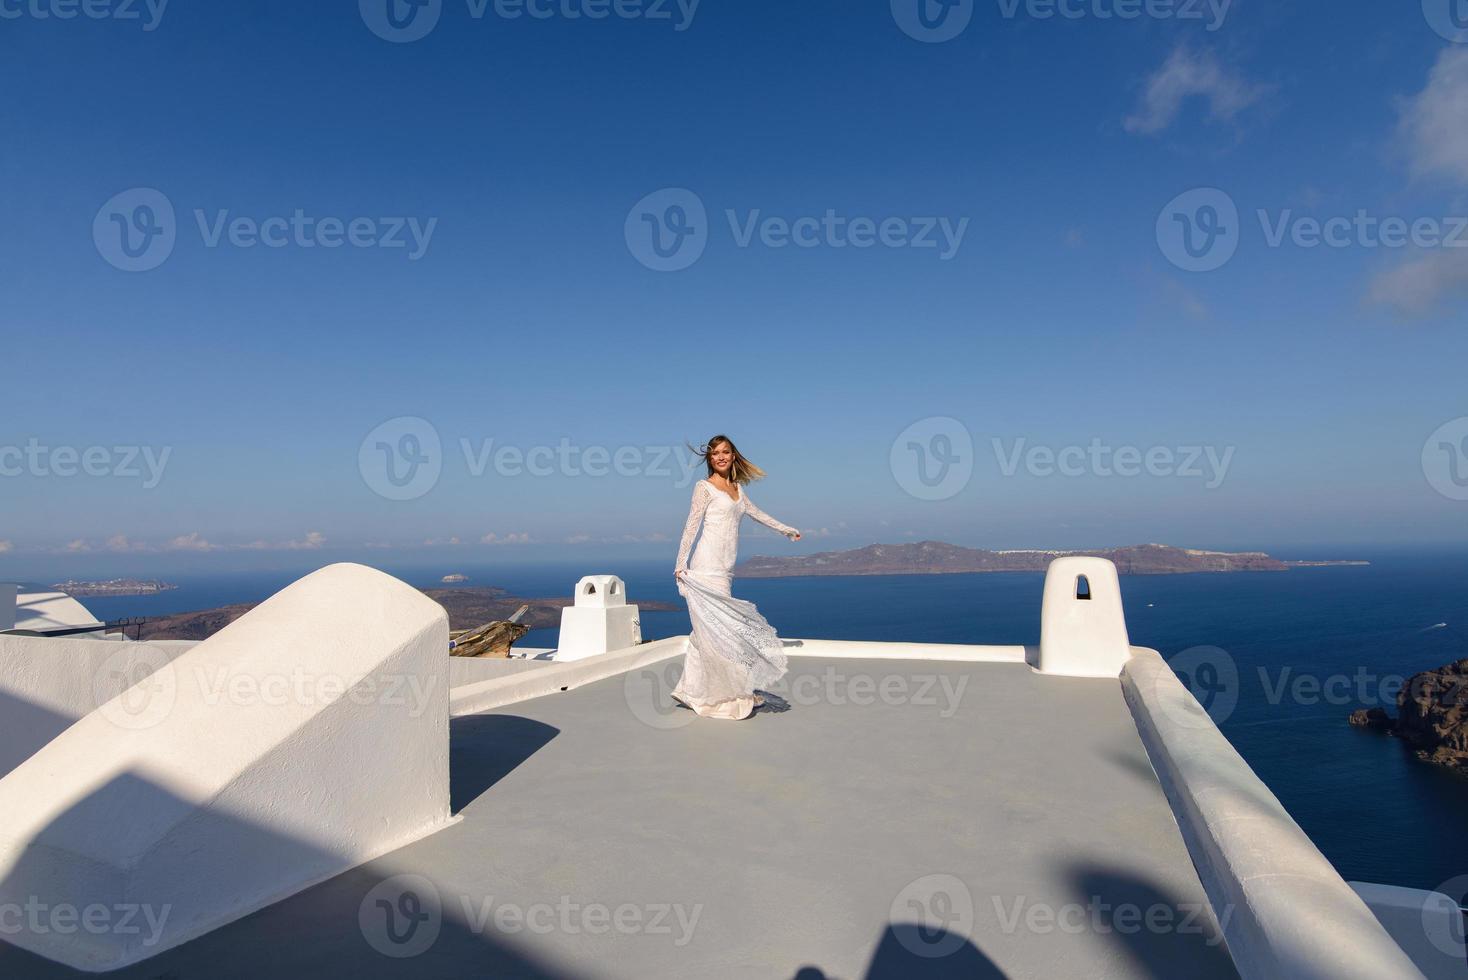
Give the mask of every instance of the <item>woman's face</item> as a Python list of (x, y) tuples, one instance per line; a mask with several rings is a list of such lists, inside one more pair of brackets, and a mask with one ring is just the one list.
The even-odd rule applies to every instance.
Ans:
[(733, 460), (733, 451), (728, 443), (721, 443), (710, 452), (710, 458), (716, 471), (722, 474), (726, 474)]

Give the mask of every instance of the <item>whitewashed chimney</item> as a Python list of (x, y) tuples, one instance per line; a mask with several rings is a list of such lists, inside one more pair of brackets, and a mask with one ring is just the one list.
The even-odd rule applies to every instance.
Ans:
[(575, 588), (573, 606), (563, 608), (558, 647), (554, 655), (555, 661), (571, 661), (633, 646), (641, 642), (638, 606), (626, 602), (625, 583), (616, 575), (588, 575), (579, 580)]
[(1117, 677), (1131, 656), (1117, 569), (1111, 561), (1096, 557), (1071, 556), (1054, 560), (1048, 565), (1043, 592), (1041, 634), (1038, 668), (1042, 673), (1090, 677)]

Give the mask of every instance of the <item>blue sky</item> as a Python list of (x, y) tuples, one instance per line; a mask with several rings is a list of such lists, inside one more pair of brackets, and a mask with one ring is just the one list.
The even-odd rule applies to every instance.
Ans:
[[(914, 37), (908, 0), (633, 4), (596, 20), (597, 0), (560, 0), (534, 8), (440, 0), (433, 29), (415, 41), (383, 39), (387, 2), (94, 4), (106, 17), (58, 18), (55, 0), (0, 0), (4, 142), (0, 157), (0, 315), (10, 366), (0, 398), (0, 570), (162, 568), (183, 556), (237, 569), (302, 556), (431, 555), (435, 561), (672, 556), (690, 497), (684, 446), (726, 431), (769, 475), (750, 497), (808, 535), (799, 545), (752, 528), (744, 552), (785, 553), (927, 538), (985, 547), (1090, 547), (1147, 541), (1292, 552), (1468, 540), (1466, 423), (1468, 252), (1429, 241), (1389, 248), (1337, 223), (1340, 245), (1310, 245), (1309, 219), (1394, 218), (1451, 239), (1468, 207), (1468, 39), (1416, 3), (1283, 4), (1236, 0), (1223, 15), (1115, 17), (1115, 0), (1091, 0), (1047, 19), (1042, 0), (967, 2), (968, 26), (948, 40)], [(556, 460), (542, 477), (478, 459), (484, 448), (623, 452), (623, 474), (592, 475)], [(423, 433), (421, 418), (439, 440), (435, 480), (397, 501), (373, 467)], [(673, 271), (660, 271), (648, 237), (690, 201), (704, 210)], [(1211, 221), (1218, 191), (1238, 211), (1193, 271), (1169, 231)], [(946, 485), (928, 488), (917, 474), (920, 455), (953, 457)], [(1109, 462), (1122, 449), (1156, 462), (1121, 476)], [(152, 268), (128, 272), (122, 230)], [(802, 218), (806, 245), (779, 244)]]

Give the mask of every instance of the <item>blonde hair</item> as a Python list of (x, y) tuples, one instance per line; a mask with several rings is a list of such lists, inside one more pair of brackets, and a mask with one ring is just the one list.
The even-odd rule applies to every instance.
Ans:
[(715, 449), (722, 444), (728, 444), (733, 457), (730, 466), (730, 481), (741, 485), (763, 478), (767, 473), (743, 456), (732, 441), (726, 435), (718, 434), (711, 438), (698, 449), (688, 446), (694, 454), (704, 459), (709, 477), (713, 476), (716, 472), (711, 458)]

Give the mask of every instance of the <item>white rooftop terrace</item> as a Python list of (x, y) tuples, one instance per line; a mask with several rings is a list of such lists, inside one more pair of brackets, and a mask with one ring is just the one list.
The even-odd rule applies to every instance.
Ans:
[[(1427, 894), (1346, 884), (1232, 749), (1156, 653), (1129, 645), (1114, 567), (1094, 559), (1060, 559), (1048, 574), (1040, 646), (1006, 647), (787, 640), (793, 669), (775, 691), (787, 701), (740, 723), (701, 720), (669, 699), (688, 638), (576, 650), (576, 659), (456, 663), (447, 696), (417, 714), (383, 707), (338, 716), (339, 703), (226, 706), (216, 711), (218, 733), (176, 720), (209, 690), (187, 679), (207, 662), (259, 672), (252, 650), (307, 607), (335, 620), (376, 588), (416, 617), (424, 608), (375, 577), (324, 569), (200, 645), (120, 644), (172, 683), (170, 713), (141, 734), (115, 724), (132, 688), (95, 694), (99, 707), (51, 695), (49, 714), (80, 719), (0, 778), (0, 805), (25, 809), (0, 845), (0, 977), (66, 977), (109, 968), (116, 977), (645, 977), (649, 976), (818, 977), (1468, 977), (1468, 965), (1434, 952), (1463, 936), (1457, 908)], [(138, 936), (93, 946), (59, 934), (54, 920), (26, 918), (25, 906), (138, 905)], [(333, 648), (316, 629), (299, 648), (272, 652), (275, 666), (361, 658), (360, 643)], [(335, 819), (312, 825), (312, 809), (358, 793), (354, 808), (404, 829), (380, 836), (366, 819), (332, 837)], [(393, 646), (394, 675), (450, 678), (430, 653), (439, 636), (424, 626), (423, 667)], [(218, 770), (220, 745), (258, 744), (229, 756), (238, 772), (200, 789), (178, 774), (196, 765)], [(398, 820), (397, 800), (438, 793), (436, 751), (442, 750), (448, 805)], [(0, 638), (0, 669), (36, 653), (35, 645), (95, 641)], [(313, 804), (312, 755), (350, 777)], [(166, 828), (139, 848), (112, 848), (134, 820)], [(96, 861), (118, 866), (118, 890), (92, 893)], [(12, 673), (0, 670), (0, 702), (34, 700)], [(572, 619), (624, 604), (582, 595)]]

